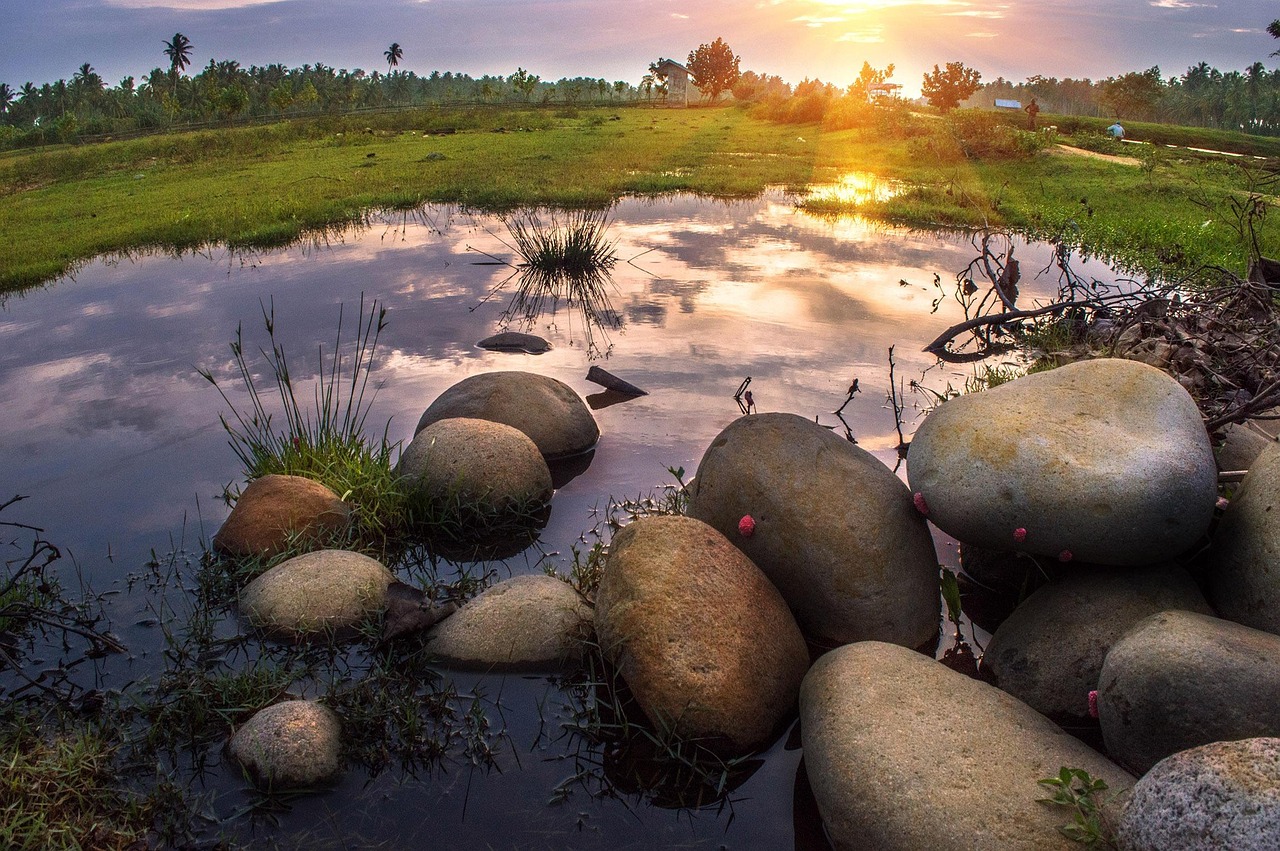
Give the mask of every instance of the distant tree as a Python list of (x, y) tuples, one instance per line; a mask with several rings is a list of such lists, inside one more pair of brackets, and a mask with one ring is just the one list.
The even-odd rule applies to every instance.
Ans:
[[(1280, 39), (1280, 18), (1270, 23), (1267, 28), (1267, 32), (1274, 38)], [(1271, 54), (1271, 56), (1280, 56), (1280, 49)]]
[(708, 100), (714, 102), (721, 93), (732, 88), (739, 78), (739, 58), (721, 38), (717, 38), (714, 42), (700, 46), (688, 56), (687, 67), (696, 84)]
[(883, 70), (874, 69), (868, 62), (864, 61), (862, 68), (858, 76), (848, 88), (849, 95), (869, 101), (872, 86), (884, 83), (892, 76), (895, 66), (891, 63)]
[(0, 114), (5, 114), (8, 110), (15, 97), (15, 92), (5, 83), (0, 82)]
[(1099, 103), (1118, 118), (1149, 114), (1165, 92), (1160, 70), (1157, 66), (1142, 72), (1130, 72), (1120, 77), (1108, 78), (1100, 83)]
[(388, 74), (390, 75), (393, 69), (398, 66), (399, 62), (403, 57), (403, 50), (399, 44), (393, 42), (383, 54), (388, 63)]
[(958, 62), (947, 62), (946, 69), (941, 71), (935, 63), (933, 72), (923, 75), (922, 94), (930, 104), (945, 113), (952, 110), (978, 90), (980, 84), (981, 73)]

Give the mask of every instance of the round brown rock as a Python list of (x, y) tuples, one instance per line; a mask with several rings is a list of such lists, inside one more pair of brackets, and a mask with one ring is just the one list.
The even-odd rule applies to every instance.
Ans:
[(1270, 443), (1255, 459), (1239, 490), (1233, 498), (1214, 537), (1207, 574), (1209, 599), (1223, 617), (1254, 628), (1280, 635), (1280, 444)]
[(351, 518), (351, 509), (338, 495), (321, 483), (299, 476), (272, 474), (254, 480), (245, 488), (227, 519), (213, 538), (214, 549), (234, 557), (271, 557), (300, 542), (321, 543), (332, 540), (346, 528)]
[(1078, 722), (1088, 718), (1088, 692), (1096, 688), (1107, 651), (1129, 628), (1146, 617), (1168, 609), (1184, 609), (1213, 614), (1196, 584), (1185, 570), (1174, 566), (1122, 570), (1094, 567), (1065, 577), (1032, 593), (996, 630), (983, 655), (983, 667), (995, 674), (998, 686), (1054, 720)]
[[(924, 496), (932, 523), (964, 543), (1109, 565), (1151, 564), (1169, 560), (1195, 544), (1207, 531), (1217, 497), (1217, 471), (1210, 443), (1195, 401), (1177, 382), (1159, 370), (1130, 360), (1104, 358), (1075, 363), (945, 402), (931, 413), (913, 436), (908, 461), (910, 487)], [(1013, 534), (1024, 528), (1025, 540), (1015, 543)]]
[[(929, 530), (904, 484), (874, 456), (809, 420), (792, 414), (775, 413), (740, 417), (720, 433), (705, 452), (699, 466), (689, 512), (721, 532), (759, 566), (782, 593), (805, 634), (816, 643), (827, 647), (860, 640), (877, 639), (917, 648), (938, 635), (940, 601), (937, 558)], [(756, 526), (749, 538), (738, 532), (742, 516), (751, 515)]]
[(553, 492), (551, 474), (545, 461), (532, 440), (516, 428), (484, 419), (453, 418), (436, 421), (420, 431), (403, 452), (397, 466), (397, 472), (408, 480), (417, 493), (429, 500), (441, 500), (451, 496), (481, 514), (499, 515), (509, 511), (534, 509), (549, 501)]
[(817, 660), (803, 682), (800, 698), (801, 728), (806, 771), (829, 838), (837, 851), (871, 849), (878, 851), (992, 851), (1058, 849), (1066, 851), (1080, 847), (1059, 833), (1058, 826), (1070, 822), (1070, 813), (1038, 802), (1047, 792), (1037, 781), (1057, 774), (1062, 766), (1084, 769), (1119, 793), (1134, 781), (1126, 772), (1015, 698), (911, 650), (880, 642), (863, 642), (838, 648)]
[(599, 439), (599, 429), (588, 407), (571, 387), (553, 378), (520, 371), (500, 371), (471, 376), (447, 389), (426, 409), (415, 429), (416, 434), (435, 421), (460, 417), (484, 419), (512, 426), (530, 437), (544, 457), (551, 459), (573, 455), (590, 449)]
[(1106, 657), (1098, 685), (1098, 709), (1105, 743), (1112, 758), (1141, 774), (1170, 754), (1216, 741), (1280, 735), (1280, 637), (1221, 619), (1184, 611), (1165, 611), (1142, 620), (1113, 645)]
[(240, 594), (240, 611), (254, 627), (294, 637), (299, 637), (348, 629), (381, 612), (384, 608), (387, 588), (395, 578), (380, 562), (358, 553), (338, 550), (322, 550), (289, 559), (273, 567), (247, 585)]
[(429, 649), (441, 663), (455, 667), (510, 671), (556, 670), (580, 660), (583, 640), (591, 631), (592, 610), (584, 598), (566, 583), (546, 575), (516, 576), (492, 586), (431, 630)]
[(764, 743), (793, 706), (809, 658), (802, 635), (780, 594), (756, 566), (714, 529), (690, 517), (662, 516), (639, 519), (614, 536), (596, 598), (595, 626), (600, 646), (618, 669), (641, 708), (657, 728), (673, 728), (683, 736), (706, 739), (737, 754)]
[(340, 724), (333, 711), (313, 701), (291, 700), (275, 704), (259, 711), (234, 733), (229, 744), (229, 752), (260, 784), (272, 789), (289, 789), (309, 787), (335, 777), (340, 767)]

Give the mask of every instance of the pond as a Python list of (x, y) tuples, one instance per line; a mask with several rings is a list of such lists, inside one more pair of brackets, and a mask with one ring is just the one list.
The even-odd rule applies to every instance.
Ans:
[[(371, 435), (407, 442), (421, 413), (440, 392), (468, 375), (500, 369), (528, 370), (563, 380), (585, 397), (602, 390), (584, 379), (595, 364), (648, 391), (648, 395), (593, 411), (603, 435), (587, 469), (558, 490), (538, 547), (493, 568), (499, 576), (540, 571), (543, 560), (565, 568), (571, 546), (597, 522), (609, 499), (637, 497), (674, 482), (669, 467), (692, 475), (705, 448), (741, 412), (734, 394), (748, 377), (757, 411), (791, 411), (832, 427), (894, 467), (899, 439), (889, 395), (889, 349), (902, 384), (917, 380), (936, 393), (962, 388), (973, 366), (940, 364), (921, 347), (965, 315), (953, 293), (957, 276), (978, 254), (968, 236), (894, 229), (853, 217), (817, 217), (797, 208), (795, 195), (777, 189), (755, 199), (728, 201), (687, 196), (623, 200), (608, 213), (618, 261), (605, 288), (604, 326), (592, 327), (574, 305), (561, 304), (524, 324), (510, 315), (514, 256), (504, 220), (447, 206), (376, 215), (366, 224), (278, 251), (209, 250), (205, 253), (96, 260), (65, 280), (5, 300), (0, 315), (0, 442), (6, 491), (31, 497), (6, 517), (41, 526), (97, 591), (107, 591), (113, 630), (129, 653), (98, 662), (95, 683), (116, 690), (161, 670), (163, 639), (146, 592), (131, 580), (155, 554), (201, 548), (228, 513), (219, 495), (242, 475), (219, 421), (225, 404), (196, 370), (206, 369), (223, 379), (236, 404), (229, 342), (242, 324), (247, 348), (263, 345), (262, 306), (274, 309), (276, 332), (304, 389), (334, 343), (340, 305), (353, 323), (362, 299), (379, 301), (389, 311), (372, 377), (380, 388), (369, 418)], [(730, 794), (710, 807), (682, 809), (610, 779), (608, 766), (583, 773), (582, 764), (608, 758), (554, 729), (565, 693), (548, 677), (445, 675), (462, 694), (481, 696), (497, 738), (494, 766), (474, 767), (462, 758), (420, 770), (393, 765), (374, 773), (355, 767), (333, 789), (276, 803), (269, 816), (241, 817), (230, 830), (287, 845), (567, 848), (822, 848), (822, 830), (804, 788), (798, 744), (784, 735)], [(223, 820), (253, 803), (236, 768), (212, 747), (200, 772), (185, 776), (196, 789), (215, 792), (210, 813)], [(1049, 297), (1059, 285), (1054, 246), (1016, 243), (1024, 298)], [(507, 327), (543, 336), (553, 347), (542, 355), (484, 350), (476, 342)], [(933, 394), (907, 391), (904, 430), (908, 436)], [(1074, 271), (1106, 282), (1116, 277), (1100, 263), (1078, 260)], [(955, 544), (939, 534), (939, 559), (954, 567)], [(862, 391), (836, 416), (855, 377)]]

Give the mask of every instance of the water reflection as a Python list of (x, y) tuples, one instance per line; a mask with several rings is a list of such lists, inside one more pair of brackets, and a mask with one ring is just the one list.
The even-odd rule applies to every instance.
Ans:
[[(694, 471), (706, 447), (741, 412), (733, 395), (748, 374), (755, 410), (792, 412), (834, 427), (893, 467), (900, 441), (890, 390), (888, 349), (895, 347), (896, 375), (937, 388), (963, 383), (971, 368), (939, 364), (921, 347), (966, 315), (950, 297), (935, 304), (937, 280), (950, 280), (974, 258), (968, 239), (884, 228), (856, 218), (821, 218), (796, 210), (794, 197), (778, 191), (754, 200), (729, 202), (687, 197), (625, 200), (610, 212), (610, 236), (619, 258), (605, 292), (611, 304), (592, 308), (609, 336), (588, 339), (575, 300), (573, 320), (487, 295), (502, 287), (511, 267), (474, 265), (479, 252), (510, 257), (501, 220), (445, 206), (369, 218), (363, 225), (278, 251), (245, 252), (216, 247), (198, 255), (162, 256), (90, 263), (69, 279), (6, 301), (0, 314), (0, 450), (9, 491), (31, 495), (20, 516), (73, 554), (98, 589), (118, 583), (186, 528), (207, 539), (226, 515), (215, 496), (241, 473), (217, 421), (224, 404), (195, 370), (231, 375), (227, 345), (239, 323), (253, 324), (262, 299), (274, 298), (279, 342), (289, 353), (293, 379), (304, 398), (317, 381), (317, 346), (332, 340), (340, 305), (355, 306), (362, 292), (388, 306), (388, 322), (371, 376), (380, 389), (367, 422), (378, 434), (389, 419), (391, 440), (408, 440), (423, 409), (445, 389), (470, 374), (520, 368), (560, 379), (584, 396), (605, 395), (584, 378), (595, 354), (608, 351), (611, 369), (649, 392), (626, 403), (593, 406), (603, 435), (588, 466), (560, 484), (540, 545), (562, 564), (609, 496), (632, 497), (669, 482), (668, 467)], [(799, 755), (779, 744), (735, 794), (746, 799), (729, 826), (710, 818), (695, 824), (634, 814), (591, 799), (548, 810), (545, 796), (565, 771), (524, 753), (500, 774), (448, 776), (427, 784), (347, 778), (336, 794), (300, 802), (290, 824), (328, 824), (335, 807), (344, 832), (367, 829), (391, 843), (420, 837), (402, 814), (421, 811), (440, 833), (509, 847), (513, 823), (554, 836), (556, 847), (716, 847), (724, 842), (786, 848), (793, 840), (791, 788)], [(1054, 247), (1015, 241), (1021, 305), (1057, 293)], [(129, 594), (115, 597), (117, 633), (130, 648), (155, 648), (159, 639)], [(514, 323), (552, 343), (545, 354), (493, 352), (474, 344)], [(490, 684), (507, 705), (538, 697), (543, 683), (515, 678)], [(511, 741), (536, 742), (542, 720), (510, 712)], [(908, 438), (924, 403), (909, 395), (899, 401)], [(539, 570), (537, 553), (504, 567), (514, 574)], [(1114, 280), (1109, 270), (1094, 262), (1077, 267), (1084, 275)], [(577, 831), (579, 812), (587, 812), (590, 830)]]

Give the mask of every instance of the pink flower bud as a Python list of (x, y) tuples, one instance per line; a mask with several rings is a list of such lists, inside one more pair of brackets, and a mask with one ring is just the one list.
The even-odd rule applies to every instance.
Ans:
[(1216, 504), (1216, 508), (1220, 510), (1226, 510), (1229, 505), (1229, 500), (1225, 497), (1218, 497)]
[(1064, 549), (1059, 553), (1058, 560), (1063, 563), (1070, 562), (1073, 558), (1072, 552), (1068, 549)]
[(751, 537), (754, 533), (756, 526), (754, 519), (749, 514), (743, 516), (738, 523), (738, 532), (744, 537)]
[(929, 514), (929, 508), (924, 496), (921, 492), (916, 492), (913, 496), (913, 503), (917, 511), (922, 515), (927, 517)]
[(1089, 716), (1095, 719), (1099, 717), (1098, 706), (1098, 690), (1091, 690), (1088, 694), (1088, 708)]
[(1023, 527), (1019, 527), (1014, 530), (1013, 535), (1014, 542), (1020, 543), (1025, 542), (1027, 535), (1027, 530)]

